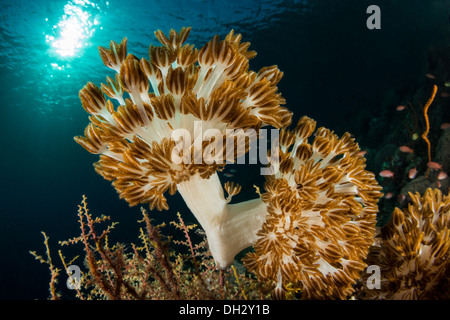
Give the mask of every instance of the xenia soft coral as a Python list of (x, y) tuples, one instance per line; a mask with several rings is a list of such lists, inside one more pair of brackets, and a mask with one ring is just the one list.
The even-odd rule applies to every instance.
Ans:
[(428, 188), (422, 196), (418, 193), (408, 193), (413, 201), (404, 209), (395, 208), (390, 223), (382, 229), (382, 238), (377, 245), (372, 248), (369, 257), (370, 263), (381, 267), (381, 289), (364, 290), (369, 298), (401, 300), (410, 299), (436, 299), (442, 296), (448, 299), (448, 288), (444, 291), (438, 289), (443, 281), (447, 281), (450, 268), (450, 196), (442, 194), (441, 190)]
[(365, 170), (365, 159), (359, 155), (360, 149), (347, 132), (340, 138), (324, 127), (317, 129), (314, 140), (310, 143), (308, 139), (315, 130), (316, 122), (307, 117), (302, 117), (294, 131), (282, 129), (280, 135), (280, 171), (267, 179), (262, 199), (268, 206), (268, 215), (258, 235), (254, 253), (248, 254), (244, 259), (245, 265), (257, 274), (260, 279), (266, 282), (270, 281), (276, 286), (274, 292), (275, 296), (283, 297), (287, 289), (294, 290), (301, 290), (304, 298), (345, 298), (355, 291), (353, 286), (366, 266), (364, 259), (374, 241), (377, 207), (381, 187), (377, 184), (374, 174)]
[[(109, 77), (100, 89), (90, 82), (79, 93), (84, 108), (92, 116), (83, 136), (74, 139), (91, 153), (100, 154), (100, 161), (95, 164), (96, 171), (106, 179), (111, 181), (118, 192), (130, 205), (149, 203), (151, 209), (169, 209), (164, 194), (167, 190), (172, 195), (178, 190), (206, 233), (212, 254), (221, 268), (233, 263), (234, 255), (254, 242), (266, 212), (264, 203), (259, 200), (235, 204), (228, 204), (216, 171), (225, 165), (223, 159), (231, 163), (240, 153), (225, 146), (218, 148), (217, 143), (232, 129), (249, 129), (258, 130), (261, 126), (270, 125), (278, 128), (291, 124), (291, 112), (280, 106), (285, 103), (276, 86), (282, 75), (276, 66), (262, 68), (258, 73), (249, 70), (248, 60), (256, 55), (254, 51), (248, 51), (249, 43), (241, 43), (241, 35), (235, 35), (232, 30), (222, 41), (217, 35), (199, 51), (191, 45), (184, 44), (191, 28), (182, 28), (179, 34), (171, 29), (169, 39), (160, 30), (154, 33), (163, 46), (149, 46), (150, 61), (144, 58), (139, 60), (132, 54), (127, 55), (126, 38), (119, 44), (112, 41), (109, 49), (99, 48), (104, 64), (117, 72), (115, 80)], [(189, 140), (177, 156), (188, 161), (174, 161), (173, 154), (176, 143), (173, 138), (173, 133), (181, 129), (187, 131)], [(215, 129), (216, 135), (209, 141), (195, 141), (199, 127), (204, 131)], [(233, 134), (236, 141), (232, 146), (246, 144), (244, 152), (249, 149), (244, 130), (235, 130)], [(199, 157), (198, 143), (200, 146), (200, 157), (207, 147), (216, 147), (213, 161)], [(103, 93), (121, 105), (114, 109), (112, 101), (106, 99)], [(130, 98), (122, 98), (125, 90)]]
[[(223, 160), (232, 161), (250, 148), (244, 130), (258, 130), (267, 124), (281, 129), (290, 125), (292, 113), (282, 106), (284, 101), (276, 86), (283, 75), (276, 66), (262, 68), (258, 73), (249, 70), (248, 62), (256, 53), (248, 50), (249, 43), (241, 43), (241, 35), (231, 32), (221, 41), (217, 35), (199, 51), (190, 45), (184, 44), (191, 28), (184, 28), (178, 33), (172, 29), (168, 38), (160, 31), (154, 33), (163, 46), (149, 48), (150, 60), (137, 58), (126, 51), (126, 38), (119, 44), (112, 41), (109, 49), (99, 48), (104, 64), (117, 72), (114, 81), (110, 76), (100, 89), (90, 82), (79, 92), (83, 107), (92, 116), (83, 136), (74, 139), (91, 153), (100, 154), (100, 161), (95, 164), (96, 171), (113, 184), (120, 196), (130, 204), (149, 203), (151, 209), (168, 209), (165, 193), (173, 194), (178, 191), (205, 231), (211, 252), (218, 266), (223, 268), (232, 263), (236, 254), (247, 247), (255, 244), (255, 253), (246, 257), (246, 265), (263, 280), (273, 283), (280, 295), (289, 287), (305, 290), (307, 296), (314, 296), (313, 291), (323, 295), (344, 297), (351, 292), (351, 285), (364, 266), (363, 260), (374, 238), (376, 203), (381, 194), (373, 175), (364, 170), (364, 158), (358, 155), (359, 147), (347, 133), (340, 139), (326, 128), (317, 129), (314, 141), (309, 145), (308, 138), (315, 130), (315, 121), (305, 117), (301, 119), (294, 131), (283, 129), (280, 133), (280, 149), (271, 150), (270, 160), (276, 159), (275, 153), (280, 153), (279, 172), (273, 171), (265, 186), (266, 191), (261, 198), (229, 205), (230, 197), (239, 191), (239, 185), (225, 184), (229, 197), (224, 197), (223, 189), (216, 171), (225, 165)], [(236, 142), (230, 146), (245, 144), (245, 149), (240, 152), (218, 143), (227, 136), (229, 129), (245, 129), (232, 131)], [(203, 130), (214, 129), (216, 134), (208, 140), (195, 140), (198, 122)], [(173, 135), (181, 129), (185, 130), (183, 137), (188, 142), (180, 153)], [(198, 156), (211, 147), (214, 151), (213, 162)], [(120, 105), (116, 108), (111, 100), (116, 100)], [(176, 157), (192, 161), (175, 161)], [(123, 98), (125, 90), (130, 98)], [(271, 162), (272, 169), (279, 166)]]

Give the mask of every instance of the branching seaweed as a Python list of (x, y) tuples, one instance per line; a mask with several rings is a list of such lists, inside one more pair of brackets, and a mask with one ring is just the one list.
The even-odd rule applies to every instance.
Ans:
[[(89, 212), (85, 195), (78, 209), (78, 220), (81, 232), (79, 236), (60, 242), (62, 246), (82, 243), (85, 256), (84, 266), (88, 269), (82, 272), (80, 282), (81, 288), (76, 288), (76, 297), (83, 300), (101, 299), (120, 300), (173, 299), (237, 299), (260, 298), (264, 296), (262, 287), (253, 276), (243, 273), (238, 275), (234, 267), (223, 270), (218, 270), (206, 244), (206, 237), (199, 243), (193, 243), (189, 233), (198, 227), (195, 225), (186, 225), (179, 213), (178, 221), (169, 223), (177, 229), (182, 231), (185, 239), (177, 241), (163, 235), (161, 230), (166, 224), (154, 225), (148, 215), (147, 211), (142, 208), (142, 219), (138, 221), (141, 225), (139, 238), (141, 245), (132, 244), (128, 246), (119, 243), (112, 246), (108, 243), (108, 236), (118, 223), (112, 222), (101, 230), (99, 225), (110, 220), (109, 216), (93, 217)], [(34, 251), (30, 253), (42, 263), (48, 264), (51, 272), (50, 289), (50, 299), (60, 299), (62, 295), (57, 292), (57, 281), (61, 270), (55, 267), (51, 259), (47, 236), (43, 232), (47, 258), (43, 258)], [(70, 279), (69, 267), (77, 257), (72, 259), (68, 264), (60, 249), (59, 254), (65, 270)], [(189, 248), (190, 255), (179, 253), (172, 248), (171, 243)], [(132, 250), (126, 250), (127, 246)]]

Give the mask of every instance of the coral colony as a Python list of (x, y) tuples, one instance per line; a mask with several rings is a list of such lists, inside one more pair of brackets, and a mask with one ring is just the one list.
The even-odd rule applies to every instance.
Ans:
[[(90, 82), (79, 92), (83, 107), (90, 115), (84, 136), (75, 137), (76, 141), (88, 151), (101, 156), (94, 166), (97, 173), (111, 182), (119, 194), (131, 206), (148, 203), (151, 210), (165, 210), (169, 208), (166, 197), (178, 191), (204, 231), (212, 261), (222, 272), (232, 265), (237, 254), (247, 247), (253, 247), (242, 260), (246, 269), (257, 276), (252, 280), (240, 278), (233, 266), (241, 297), (251, 298), (249, 291), (261, 286), (275, 298), (293, 297), (292, 293), (301, 294), (301, 298), (349, 298), (354, 294), (368, 261), (369, 252), (381, 244), (381, 249), (369, 255), (380, 259), (369, 263), (386, 266), (387, 272), (383, 279), (384, 297), (412, 297), (411, 289), (401, 287), (414, 281), (428, 290), (445, 271), (449, 261), (449, 199), (430, 191), (422, 199), (414, 195), (414, 207), (406, 211), (395, 210), (393, 225), (386, 230), (388, 236), (381, 241), (376, 240), (377, 203), (382, 194), (374, 174), (365, 170), (364, 154), (349, 133), (339, 137), (328, 129), (316, 126), (316, 122), (305, 116), (290, 130), (292, 113), (283, 107), (285, 100), (278, 91), (277, 84), (284, 74), (275, 66), (265, 67), (256, 72), (249, 70), (249, 60), (257, 54), (248, 50), (250, 43), (241, 41), (241, 35), (231, 31), (222, 41), (217, 35), (199, 50), (186, 43), (191, 28), (183, 28), (178, 32), (171, 30), (168, 37), (158, 30), (154, 33), (162, 45), (149, 47), (150, 60), (127, 54), (127, 38), (119, 44), (111, 40), (109, 49), (99, 47), (101, 58), (106, 66), (117, 72), (99, 87)], [(254, 142), (269, 125), (277, 129), (276, 142), (266, 156), (265, 185), (258, 198), (230, 205), (231, 197), (238, 193), (242, 187), (232, 182), (221, 183), (217, 172), (255, 148)], [(87, 254), (91, 275), (107, 298), (119, 297), (96, 272), (95, 262), (90, 260), (88, 240), (95, 240), (97, 249), (105, 246), (93, 232), (94, 218), (90, 217), (83, 199), (87, 222), (81, 222)], [(168, 269), (171, 263), (158, 252), (163, 246), (157, 245), (152, 261), (159, 261), (165, 275), (156, 276), (171, 294), (164, 298), (193, 298), (182, 293), (179, 275)], [(140, 234), (145, 243), (160, 243), (145, 211), (148, 235)], [(156, 298), (126, 287), (122, 282), (127, 298)], [(419, 270), (424, 279), (435, 282), (422, 283), (413, 277)], [(192, 255), (199, 250), (188, 240)], [(114, 259), (100, 252), (105, 263)], [(211, 293), (194, 297), (210, 298)], [(195, 268), (199, 271), (199, 263), (194, 259)], [(385, 283), (396, 281), (394, 286)]]
[(384, 230), (383, 237), (372, 249), (370, 260), (381, 267), (381, 283), (384, 290), (367, 290), (368, 295), (383, 299), (422, 299), (439, 298), (439, 294), (435, 292), (438, 285), (443, 286), (440, 295), (445, 299), (445, 286), (448, 286), (448, 267), (450, 240), (450, 196), (443, 196), (439, 189), (427, 189), (423, 197), (418, 193), (409, 195), (412, 199), (412, 203), (406, 208), (402, 210), (398, 208), (395, 209), (391, 220)]

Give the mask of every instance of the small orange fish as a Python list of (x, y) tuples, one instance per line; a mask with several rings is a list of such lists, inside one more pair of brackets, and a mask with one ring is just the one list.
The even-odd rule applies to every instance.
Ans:
[(367, 150), (363, 150), (357, 153), (358, 156), (362, 156), (366, 155), (368, 151)]
[(436, 162), (431, 161), (427, 163), (428, 168), (437, 170), (441, 170), (442, 169), (442, 165)]
[(391, 192), (386, 193), (384, 196), (386, 199), (391, 199), (393, 197), (393, 193)]
[(391, 178), (395, 175), (394, 174), (392, 171), (388, 170), (384, 170), (379, 173), (379, 175), (382, 177), (387, 178)]
[(396, 109), (397, 111), (401, 111), (405, 109), (406, 107), (404, 105), (400, 105), (396, 107)]
[(399, 149), (401, 152), (408, 153), (412, 153), (414, 152), (410, 147), (406, 146), (400, 146)]
[(446, 172), (442, 171), (440, 171), (440, 173), (438, 175), (437, 179), (439, 180), (443, 180), (447, 178), (448, 176)]
[(429, 73), (425, 74), (426, 77), (430, 79), (435, 79), (435, 76), (433, 74)]
[(417, 173), (417, 169), (415, 167), (411, 169), (410, 168), (408, 175), (409, 179), (414, 179), (416, 177)]
[(449, 128), (450, 128), (450, 123), (442, 123), (440, 127), (440, 129), (445, 130)]

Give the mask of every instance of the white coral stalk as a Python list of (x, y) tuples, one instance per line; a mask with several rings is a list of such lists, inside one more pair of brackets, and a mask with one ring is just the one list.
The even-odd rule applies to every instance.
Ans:
[(257, 238), (257, 231), (260, 229), (266, 214), (266, 204), (259, 199), (250, 200), (236, 204), (227, 204), (221, 184), (216, 172), (208, 179), (203, 179), (198, 174), (193, 176), (188, 180), (177, 185), (178, 190), (182, 196), (185, 202), (200, 224), (205, 232), (208, 240), (209, 248), (218, 266), (223, 268), (233, 263), (235, 255), (244, 249), (254, 244)]

